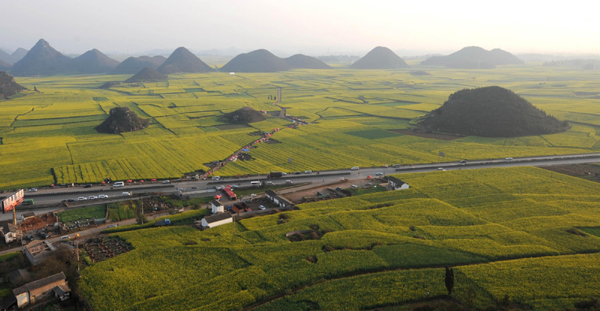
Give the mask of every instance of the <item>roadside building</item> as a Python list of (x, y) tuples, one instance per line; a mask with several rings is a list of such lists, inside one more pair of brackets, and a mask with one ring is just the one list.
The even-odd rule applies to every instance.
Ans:
[(21, 220), (24, 221), (31, 218), (35, 218), (35, 213), (30, 211), (31, 212), (26, 212), (21, 214)]
[(6, 244), (8, 244), (13, 242), (20, 238), (20, 233), (21, 233), (18, 227), (11, 223), (3, 223), (0, 227), (0, 231)]
[(219, 201), (215, 200), (212, 200), (211, 203), (211, 211), (213, 214), (224, 213), (224, 208), (223, 204)]
[(52, 297), (57, 297), (57, 292), (61, 293), (60, 299), (63, 300), (68, 299), (71, 291), (67, 284), (65, 273), (61, 272), (54, 275), (28, 283), (20, 287), (13, 290), (13, 293), (16, 298), (18, 309)]
[(275, 192), (275, 191), (268, 189), (265, 193), (265, 197), (270, 201), (278, 206), (282, 208), (291, 208), (295, 205), (293, 203)]
[(388, 184), (391, 189), (396, 190), (402, 190), (409, 189), (409, 184), (393, 176), (388, 176)]
[(32, 265), (36, 265), (40, 263), (46, 259), (46, 257), (56, 251), (56, 247), (48, 240), (39, 241), (33, 242), (26, 246), (24, 252), (25, 256)]
[(201, 222), (201, 225), (205, 228), (211, 228), (228, 223), (232, 223), (233, 222), (233, 218), (231, 214), (227, 213), (220, 213), (213, 215), (204, 217)]

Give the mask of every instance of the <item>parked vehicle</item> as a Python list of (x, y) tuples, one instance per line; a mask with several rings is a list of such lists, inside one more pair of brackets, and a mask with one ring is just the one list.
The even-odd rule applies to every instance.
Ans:
[(337, 191), (341, 191), (344, 189), (341, 187), (336, 187), (335, 191), (336, 190)]
[(303, 173), (307, 174), (311, 174), (312, 172), (312, 170), (307, 170)]
[(298, 171), (297, 171), (292, 174), (299, 175), (302, 173)]
[(275, 184), (271, 181), (267, 181), (266, 184), (268, 186), (272, 186)]
[(460, 163), (465, 164), (468, 162), (465, 158), (464, 160), (461, 160)]
[(512, 157), (508, 157), (504, 159), (507, 161), (511, 161), (514, 159)]
[(399, 168), (400, 166), (400, 164), (395, 164), (391, 167), (395, 168)]
[(163, 179), (162, 184), (168, 184), (171, 182), (168, 180), (164, 180)]
[(112, 224), (106, 227), (109, 228), (117, 227), (120, 225), (116, 224)]
[(354, 171), (359, 170), (359, 167), (358, 166), (355, 166), (350, 169)]
[(377, 171), (376, 176), (382, 176), (385, 174), (382, 172), (378, 172)]
[(122, 192), (122, 196), (131, 196), (131, 192)]
[(83, 201), (88, 199), (84, 197), (80, 197), (79, 196), (78, 201)]
[(259, 207), (260, 210), (264, 210), (267, 208), (265, 206), (261, 205)]
[(74, 202), (77, 200), (73, 198), (69, 198), (68, 200), (67, 198), (67, 202)]
[(93, 195), (88, 197), (89, 200), (93, 200), (98, 199), (98, 196), (95, 196)]
[(440, 167), (436, 169), (439, 171), (446, 171), (444, 168)]
[(29, 189), (29, 192), (36, 192), (39, 190), (36, 188), (33, 188)]
[(113, 187), (122, 187), (124, 186), (124, 182), (120, 181), (122, 182), (115, 182), (113, 185)]
[(108, 199), (108, 195), (107, 195), (102, 194), (98, 196), (100, 199)]
[(284, 183), (288, 184), (292, 184), (292, 181), (290, 180), (286, 180), (286, 182)]
[(190, 188), (192, 189), (190, 190), (198, 190), (199, 188), (195, 186)]
[(64, 235), (66, 236), (62, 236), (61, 235), (60, 240), (66, 240), (70, 238), (68, 235)]
[(92, 186), (92, 184), (87, 184), (83, 187), (86, 188), (91, 188)]
[(351, 185), (351, 188), (354, 189), (358, 189), (358, 186), (356, 185)]

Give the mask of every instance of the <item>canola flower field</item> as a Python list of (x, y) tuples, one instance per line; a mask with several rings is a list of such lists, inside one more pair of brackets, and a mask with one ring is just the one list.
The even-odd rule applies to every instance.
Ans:
[[(381, 192), (327, 201), (299, 205), (298, 210), (286, 212), (287, 220), (282, 223), (280, 214), (252, 218), (202, 231), (186, 226), (144, 229), (113, 233), (131, 243), (135, 250), (86, 268), (79, 282), (80, 293), (98, 310), (239, 310), (243, 308), (262, 310), (361, 310), (389, 306), (445, 294), (443, 266), (456, 266), (454, 297), (483, 308), (505, 297), (538, 310), (573, 307), (574, 303), (598, 294), (600, 283), (597, 273), (600, 260), (600, 184), (531, 167), (401, 174), (397, 176), (412, 186), (407, 190)], [(318, 237), (292, 243), (285, 234), (297, 230), (318, 231)]]
[[(162, 178), (178, 178), (187, 173), (208, 169), (207, 163), (224, 159), (257, 138), (255, 132), (284, 128), (270, 137), (280, 142), (275, 144), (260, 144), (249, 152), (254, 160), (233, 162), (218, 173), (222, 176), (286, 171), (319, 170), (390, 164), (406, 164), (475, 159), (596, 152), (600, 149), (598, 132), (600, 109), (595, 93), (599, 86), (597, 72), (528, 65), (517, 67), (507, 66), (490, 70), (460, 70), (424, 68), (431, 76), (413, 76), (410, 69), (388, 70), (298, 70), (276, 73), (246, 73), (231, 75), (227, 73), (185, 74), (170, 75), (168, 82), (147, 83), (103, 89), (97, 87), (108, 81), (123, 81), (129, 77), (121, 75), (101, 75), (18, 78), (17, 82), (31, 89), (39, 89), (0, 103), (0, 190), (56, 184), (98, 182), (108, 177), (114, 180)], [(446, 141), (403, 135), (393, 131), (408, 128), (413, 120), (440, 106), (450, 94), (464, 88), (497, 85), (511, 89), (548, 113), (571, 123), (572, 127), (567, 133), (506, 139), (469, 137)], [(94, 128), (104, 120), (112, 107), (127, 107), (142, 117), (150, 119), (151, 125), (144, 130), (117, 135), (97, 133)], [(294, 129), (287, 128), (291, 121), (275, 117), (260, 122), (232, 126), (223, 122), (221, 115), (246, 106), (277, 114), (284, 108), (289, 116), (297, 117), (311, 124)], [(278, 108), (273, 102), (279, 86), (284, 94)], [(441, 150), (447, 156), (442, 159), (438, 156)]]

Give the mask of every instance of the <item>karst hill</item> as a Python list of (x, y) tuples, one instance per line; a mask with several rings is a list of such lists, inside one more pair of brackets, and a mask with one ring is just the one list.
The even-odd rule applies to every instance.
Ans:
[(523, 98), (511, 91), (497, 86), (490, 86), (473, 89), (465, 89), (450, 95), (447, 101), (439, 108), (432, 111), (421, 120), (419, 125), (424, 129), (430, 131), (473, 136), (492, 137), (513, 137), (550, 134), (564, 131), (570, 128), (568, 124), (548, 115), (543, 111), (535, 107)]

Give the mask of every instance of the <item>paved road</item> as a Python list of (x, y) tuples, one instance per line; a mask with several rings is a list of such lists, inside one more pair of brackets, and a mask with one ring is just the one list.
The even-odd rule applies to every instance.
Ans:
[[(398, 167), (363, 168), (354, 172), (349, 169), (307, 174), (289, 174), (279, 179), (271, 180), (276, 185), (284, 185), (288, 179), (293, 183), (316, 182), (332, 182), (344, 177), (352, 180), (365, 178), (369, 175), (374, 176), (379, 172), (385, 175), (407, 173), (436, 171), (441, 168), (446, 170), (465, 169), (476, 169), (496, 167), (541, 166), (562, 165), (600, 162), (600, 153), (586, 154), (516, 158), (512, 160), (501, 159), (473, 161), (466, 163), (453, 162), (415, 165)], [(250, 181), (263, 180), (267, 177), (263, 175), (237, 179), (225, 179), (217, 183), (211, 180), (189, 181), (176, 182), (170, 185), (134, 185), (112, 190), (107, 186), (97, 186), (90, 188), (81, 187), (54, 189), (46, 189), (36, 192), (34, 198), (36, 204), (57, 204), (66, 199), (72, 198), (87, 197), (91, 195), (108, 194), (111, 199), (119, 198), (128, 199), (120, 195), (125, 191), (133, 191), (133, 195), (146, 194), (154, 192), (176, 193), (178, 188), (183, 188), (183, 195), (195, 192), (195, 196), (213, 196), (215, 187), (229, 184), (250, 187)], [(85, 204), (76, 204), (76, 206), (92, 205), (103, 202), (102, 200), (85, 201)], [(56, 208), (46, 208), (33, 211), (41, 213), (58, 209)], [(0, 220), (10, 219), (12, 214), (0, 214)], [(64, 194), (52, 195), (51, 192), (66, 190), (70, 193)], [(21, 207), (18, 212), (19, 215), (25, 209)], [(26, 193), (26, 197), (31, 193)]]

